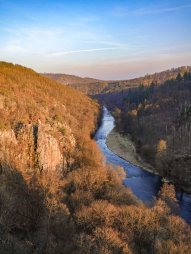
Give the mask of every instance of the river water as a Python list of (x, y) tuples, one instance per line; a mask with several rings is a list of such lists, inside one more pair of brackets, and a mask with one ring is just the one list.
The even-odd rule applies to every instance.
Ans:
[[(103, 116), (102, 123), (95, 136), (96, 141), (99, 146), (105, 157), (106, 162), (119, 166), (123, 167), (125, 171), (127, 176), (124, 181), (124, 185), (129, 187), (136, 196), (145, 203), (151, 204), (153, 200), (156, 196), (160, 189), (161, 185), (161, 177), (146, 171), (138, 166), (133, 165), (129, 162), (121, 158), (107, 148), (106, 141), (107, 136), (111, 131), (114, 127), (114, 119), (105, 106), (103, 109)], [(187, 222), (191, 223), (191, 195), (187, 194), (183, 192), (177, 192), (177, 199), (179, 200), (180, 208), (180, 214)]]

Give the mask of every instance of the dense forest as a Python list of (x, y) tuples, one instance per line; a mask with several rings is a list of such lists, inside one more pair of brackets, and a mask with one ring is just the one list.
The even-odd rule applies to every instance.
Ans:
[[(80, 254), (107, 254), (111, 253), (122, 254), (141, 254), (145, 253), (160, 254), (188, 254), (191, 247), (191, 229), (175, 212), (177, 204), (173, 187), (165, 183), (152, 207), (148, 207), (136, 199), (128, 188), (121, 183), (125, 174), (121, 168), (116, 168), (103, 163), (102, 157), (96, 144), (91, 138), (96, 128), (99, 117), (99, 106), (92, 100), (81, 93), (69, 87), (48, 79), (24, 67), (7, 63), (1, 61), (0, 66), (0, 254), (15, 253), (22, 254), (26, 253), (63, 254), (73, 253)], [(150, 105), (149, 99), (154, 92), (156, 98), (159, 92), (173, 92), (164, 85), (159, 88), (153, 87), (153, 92), (146, 88), (140, 88), (149, 93), (148, 98), (140, 98), (135, 105), (130, 99), (126, 101), (126, 108), (130, 109), (121, 113), (127, 116), (124, 121), (128, 121), (128, 111), (132, 116), (141, 102), (143, 115), (149, 115), (145, 108), (146, 104)], [(180, 118), (178, 124), (187, 128), (185, 124), (190, 111), (189, 104), (183, 104), (179, 113)], [(188, 92), (190, 81), (174, 81), (168, 84), (181, 89), (182, 83), (187, 88), (180, 93), (189, 100)], [(164, 98), (163, 103), (169, 103), (173, 107), (172, 102)], [(138, 90), (131, 90), (132, 98), (134, 93), (139, 95)], [(121, 122), (119, 128), (126, 128)], [(149, 109), (155, 110), (154, 106)], [(178, 99), (177, 95), (173, 95)]]
[(179, 73), (182, 75), (186, 72), (190, 72), (191, 70), (191, 66), (181, 66), (183, 67), (174, 68), (157, 73), (151, 74), (147, 74), (143, 77), (136, 78), (128, 80), (122, 80), (118, 81), (108, 82), (108, 86), (103, 90), (103, 93), (110, 93), (123, 91), (129, 88), (136, 87), (138, 87), (140, 84), (144, 86), (148, 86), (152, 84), (152, 83), (157, 84), (159, 85), (164, 83), (165, 81), (176, 78), (176, 77)]
[(42, 75), (46, 77), (56, 81), (62, 84), (70, 86), (86, 94), (94, 94), (101, 93), (103, 89), (107, 86), (107, 82), (91, 78), (83, 78), (78, 76), (65, 74), (53, 73), (43, 73)]
[(157, 73), (151, 74), (147, 74), (143, 77), (136, 78), (127, 80), (123, 80), (105, 81), (88, 78), (83, 78), (72, 75), (62, 74), (46, 73), (42, 74), (47, 77), (57, 81), (65, 85), (69, 85), (78, 90), (89, 95), (98, 95), (102, 94), (103, 95), (107, 94), (107, 96), (115, 94), (120, 93), (120, 95), (123, 95), (126, 90), (133, 87), (137, 87), (141, 84), (145, 86), (147, 86), (153, 83), (156, 84), (163, 84), (166, 80), (175, 79), (179, 72), (182, 76), (185, 72), (190, 72), (191, 70), (191, 66), (184, 66), (177, 68), (173, 68), (169, 70), (164, 71)]
[(186, 191), (191, 191), (190, 187), (191, 179), (191, 96), (191, 72), (185, 72), (183, 73), (178, 73), (176, 78), (167, 81), (160, 85), (153, 82), (150, 86), (139, 85), (139, 87), (130, 89), (124, 93), (123, 100), (116, 101), (116, 95), (114, 94), (105, 101), (109, 103), (111, 108), (117, 107), (114, 111), (117, 126), (116, 127), (118, 131), (124, 134), (129, 133), (136, 144), (137, 150), (145, 160), (153, 165), (161, 175), (170, 179)]

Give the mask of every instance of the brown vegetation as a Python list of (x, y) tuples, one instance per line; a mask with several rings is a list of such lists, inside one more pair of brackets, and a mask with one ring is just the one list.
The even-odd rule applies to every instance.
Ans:
[(0, 62), (1, 126), (0, 139), (0, 253), (32, 253), (58, 254), (79, 253), (95, 254), (118, 253), (154, 253), (158, 254), (167, 253), (189, 253), (191, 240), (191, 234), (189, 226), (179, 217), (171, 215), (171, 208), (167, 204), (173, 195), (168, 196), (168, 187), (164, 187), (159, 198), (151, 209), (146, 207), (133, 196), (130, 190), (122, 185), (124, 174), (123, 170), (103, 165), (101, 155), (95, 143), (90, 137), (95, 128), (99, 109), (98, 105), (85, 96), (69, 87), (65, 87), (38, 75), (33, 71), (20, 66)]
[[(123, 96), (125, 90), (130, 88), (137, 87), (141, 84), (145, 86), (151, 85), (153, 83), (158, 84), (162, 84), (166, 81), (171, 79), (175, 79), (179, 72), (182, 76), (186, 71), (189, 72), (191, 71), (191, 66), (183, 66), (178, 68), (173, 68), (169, 70), (163, 71), (158, 73), (150, 74), (151, 75), (147, 74), (145, 76), (137, 78), (126, 80), (106, 81), (98, 80), (90, 78), (83, 78), (72, 75), (62, 74), (47, 73), (43, 74), (45, 76), (49, 78), (57, 81), (65, 85), (67, 85), (71, 86), (80, 91), (86, 94), (93, 95), (98, 95), (98, 98), (100, 98), (100, 94), (107, 94), (108, 97), (112, 96), (113, 93), (118, 93), (121, 92), (120, 97)], [(106, 100), (108, 98), (104, 96)]]
[(51, 73), (44, 73), (42, 75), (58, 82), (64, 85), (68, 85), (86, 94), (94, 94), (99, 93), (107, 86), (107, 82), (91, 78), (84, 78), (72, 75), (65, 74), (61, 74), (55, 73), (57, 74)]

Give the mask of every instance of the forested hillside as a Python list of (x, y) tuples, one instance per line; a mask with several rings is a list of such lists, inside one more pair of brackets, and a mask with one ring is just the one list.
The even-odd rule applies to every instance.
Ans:
[[(132, 254), (153, 253), (158, 254), (175, 253), (188, 254), (191, 247), (191, 231), (189, 226), (179, 217), (171, 214), (177, 206), (173, 186), (164, 185), (157, 199), (151, 208), (144, 205), (135, 198), (129, 189), (122, 185), (122, 181), (125, 174), (122, 169), (103, 164), (101, 154), (91, 137), (95, 130), (99, 116), (99, 106), (89, 98), (75, 90), (48, 79), (24, 67), (3, 62), (0, 62), (0, 253), (5, 254), (31, 254), (43, 253), (50, 254), (67, 254), (71, 253), (82, 254), (102, 254), (111, 253)], [(187, 113), (182, 115), (182, 122), (187, 117)], [(180, 87), (176, 81), (174, 85)], [(187, 96), (186, 90), (183, 96)]]
[[(117, 127), (118, 131), (125, 133), (130, 133), (133, 140), (136, 144), (138, 152), (160, 172), (160, 174), (170, 179), (183, 189), (190, 192), (191, 174), (191, 91), (191, 73), (187, 72), (183, 74), (179, 73), (176, 78), (165, 82), (159, 86), (153, 82), (150, 86), (144, 86), (142, 85), (137, 88), (129, 89), (125, 95), (123, 101), (119, 104), (114, 114), (116, 118)], [(117, 105), (110, 95), (110, 100), (108, 99), (110, 104)]]
[(93, 94), (100, 93), (107, 84), (107, 82), (105, 82), (91, 78), (84, 78), (73, 75), (53, 73), (43, 73), (42, 75), (49, 78), (59, 82), (60, 83), (66, 85), (68, 85), (86, 94), (90, 94), (89, 93)]
[(82, 78), (71, 75), (61, 74), (46, 73), (42, 75), (57, 81), (65, 85), (68, 85), (73, 87), (78, 90), (82, 91), (82, 92), (90, 95), (103, 94), (107, 94), (107, 96), (110, 96), (110, 93), (124, 93), (126, 89), (132, 88), (133, 87), (137, 87), (141, 84), (145, 86), (147, 86), (153, 83), (156, 84), (161, 84), (165, 82), (166, 80), (175, 79), (179, 72), (182, 76), (186, 71), (189, 72), (191, 71), (191, 66), (184, 66), (177, 68), (173, 68), (169, 70), (164, 71), (157, 73), (152, 74), (148, 74), (143, 77), (136, 78), (128, 80), (110, 81), (104, 81), (88, 78)]
[(167, 70), (157, 73), (151, 74), (147, 74), (143, 77), (127, 80), (122, 80), (118, 81), (108, 82), (108, 86), (102, 91), (105, 93), (122, 92), (128, 88), (137, 87), (140, 85), (147, 86), (151, 85), (152, 83), (160, 85), (161, 84), (168, 80), (175, 79), (178, 74), (182, 75), (186, 72), (190, 72), (191, 70), (191, 66), (184, 66), (177, 68), (173, 68), (169, 70)]

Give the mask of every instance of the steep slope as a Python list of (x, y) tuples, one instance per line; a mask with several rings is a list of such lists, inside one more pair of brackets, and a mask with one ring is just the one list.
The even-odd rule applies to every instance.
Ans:
[(149, 208), (139, 202), (126, 187), (121, 184), (125, 175), (122, 169), (112, 167), (103, 163), (101, 155), (95, 143), (90, 137), (95, 130), (99, 113), (99, 106), (89, 98), (74, 89), (64, 86), (39, 75), (32, 70), (17, 65), (1, 62), (0, 67), (0, 253), (5, 254), (12, 253), (17, 254), (69, 254), (113, 253), (126, 254), (149, 253), (177, 253), (189, 253), (191, 240), (191, 232), (187, 224), (177, 216), (171, 215), (173, 210), (168, 204), (175, 204), (175, 194), (172, 186), (165, 185), (153, 207)]
[(106, 104), (107, 105), (109, 109), (113, 110), (117, 107), (119, 108), (123, 108), (124, 102), (126, 99), (128, 95), (130, 90), (134, 88), (144, 87), (148, 87), (152, 85), (159, 85), (159, 86), (163, 84), (167, 81), (173, 80), (177, 78), (180, 75), (179, 79), (181, 80), (181, 78), (184, 74), (185, 73), (190, 73), (191, 71), (191, 66), (184, 66), (176, 68), (175, 68), (157, 73), (153, 74), (148, 74), (143, 77), (141, 77), (129, 80), (125, 80), (109, 82), (105, 88), (96, 94), (90, 92), (91, 97), (97, 100), (102, 104)]
[(112, 99), (111, 95), (107, 99), (111, 108), (118, 107), (114, 112), (116, 119), (117, 127), (118, 131), (124, 134), (131, 134), (132, 139), (136, 142), (137, 150), (142, 156), (146, 160), (154, 166), (162, 176), (169, 178), (184, 190), (191, 193), (190, 182), (191, 184), (191, 98), (191, 73), (184, 72), (186, 73), (182, 76), (178, 74), (176, 79), (167, 81), (161, 85), (153, 84), (147, 87), (141, 86), (129, 90), (123, 94), (123, 100), (117, 102), (117, 98), (114, 93)]
[[(33, 162), (35, 156), (35, 163), (39, 163), (42, 168), (57, 167), (64, 167), (65, 160), (70, 152), (75, 148), (77, 138), (81, 135), (90, 135), (94, 130), (95, 123), (98, 112), (98, 106), (92, 101), (78, 92), (68, 87), (64, 87), (37, 74), (33, 71), (25, 68), (4, 63), (0, 63), (0, 70), (1, 68), (0, 79), (1, 84), (0, 91), (1, 95), (0, 99), (1, 103), (0, 134), (2, 142), (6, 143), (6, 146), (21, 146), (23, 152), (13, 155), (14, 159), (21, 155), (20, 159), (26, 166)], [(64, 151), (65, 159), (61, 155)], [(24, 147), (28, 144), (28, 147)]]
[(0, 253), (79, 253), (79, 248), (83, 249), (85, 245), (80, 246), (80, 239), (84, 233), (83, 229), (79, 235), (80, 225), (77, 214), (83, 206), (91, 207), (91, 203), (101, 200), (109, 205), (113, 195), (117, 197), (111, 202), (116, 203), (123, 200), (124, 204), (137, 204), (130, 191), (121, 185), (121, 177), (112, 170), (106, 169), (102, 163), (102, 157), (91, 137), (95, 130), (99, 116), (99, 106), (89, 98), (72, 88), (64, 86), (48, 79), (24, 67), (0, 61)]

